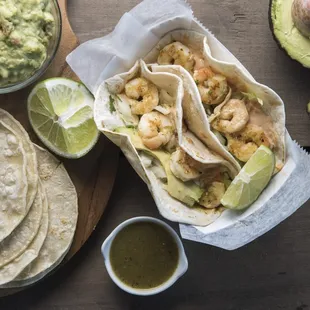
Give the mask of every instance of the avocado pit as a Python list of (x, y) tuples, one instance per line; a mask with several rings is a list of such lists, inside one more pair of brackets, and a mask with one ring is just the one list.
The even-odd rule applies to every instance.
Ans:
[(297, 29), (305, 36), (309, 38), (310, 38), (310, 0), (294, 0), (292, 6), (292, 15), (293, 21)]

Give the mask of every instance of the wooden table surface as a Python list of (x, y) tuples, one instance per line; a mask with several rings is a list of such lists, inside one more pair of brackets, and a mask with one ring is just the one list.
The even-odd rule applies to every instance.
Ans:
[[(183, 241), (189, 262), (189, 269), (185, 276), (173, 287), (160, 295), (146, 298), (131, 296), (118, 289), (108, 277), (100, 252), (101, 243), (114, 227), (127, 218), (141, 215), (158, 216), (155, 205), (146, 187), (129, 165), (124, 157), (121, 157), (115, 188), (105, 214), (92, 236), (82, 250), (66, 265), (53, 275), (39, 284), (16, 295), (0, 299), (0, 309), (89, 310), (109, 310), (180, 309), (184, 310), (195, 309), (229, 310), (250, 309), (310, 309), (310, 215), (310, 201), (291, 217), (267, 234), (243, 248), (232, 252), (188, 241)], [(310, 121), (306, 113), (306, 104), (310, 99), (310, 72), (288, 58), (277, 46), (270, 31), (268, 18), (269, 0), (242, 0), (190, 0), (194, 13), (239, 59), (258, 81), (268, 85), (278, 92), (286, 104), (287, 120), (287, 127), (292, 137), (302, 145), (310, 145)], [(73, 27), (81, 42), (97, 37), (105, 35), (111, 31), (123, 13), (139, 2), (135, 0), (69, 0), (69, 14)], [(178, 225), (172, 225), (176, 230)]]

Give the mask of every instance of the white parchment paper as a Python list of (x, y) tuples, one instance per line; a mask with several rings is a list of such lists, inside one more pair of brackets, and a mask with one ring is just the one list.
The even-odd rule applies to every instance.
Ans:
[[(145, 56), (167, 32), (177, 29), (186, 29), (198, 31), (204, 33), (207, 37), (211, 52), (217, 59), (238, 65), (250, 78), (254, 79), (238, 60), (202, 25), (196, 20), (190, 7), (187, 3), (181, 0), (145, 0), (130, 11), (123, 15), (113, 32), (104, 37), (89, 41), (81, 45), (67, 57), (67, 62), (87, 87), (95, 94), (98, 87), (104, 80), (116, 74), (126, 71), (131, 68), (137, 59)], [(256, 202), (249, 208), (242, 212), (226, 210), (218, 220), (206, 227), (196, 227), (188, 225), (179, 225), (182, 237), (188, 239), (212, 245), (231, 250), (241, 247), (268, 231), (293, 213), (310, 198), (310, 156), (291, 139), (287, 132), (286, 141), (288, 151), (287, 161), (282, 171), (275, 176)]]

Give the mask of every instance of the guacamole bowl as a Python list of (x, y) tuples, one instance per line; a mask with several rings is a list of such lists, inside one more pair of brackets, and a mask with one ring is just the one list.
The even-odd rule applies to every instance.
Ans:
[(11, 10), (9, 8), (4, 17), (5, 31), (2, 32), (2, 51), (0, 59), (0, 94), (14, 92), (27, 86), (39, 79), (52, 62), (57, 52), (61, 37), (62, 27), (61, 12), (57, 0), (51, 0), (47, 2), (43, 0), (31, 2), (24, 0), (13, 2)]

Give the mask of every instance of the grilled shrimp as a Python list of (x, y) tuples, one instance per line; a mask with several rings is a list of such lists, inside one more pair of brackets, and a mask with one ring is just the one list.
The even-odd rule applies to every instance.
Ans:
[(247, 162), (253, 154), (254, 154), (258, 147), (254, 142), (249, 142), (241, 141), (237, 139), (228, 137), (228, 150), (238, 159), (243, 162)]
[(230, 99), (222, 108), (220, 112), (218, 117), (212, 122), (212, 127), (217, 130), (223, 133), (229, 133), (229, 134), (237, 132), (243, 129), (246, 125), (249, 120), (249, 114), (246, 107), (245, 103), (241, 100), (237, 99)]
[(197, 85), (203, 103), (209, 105), (213, 105), (221, 103), (225, 98), (229, 92), (229, 89), (226, 78), (222, 75), (213, 73), (211, 69), (207, 67), (194, 71), (193, 77)]
[(200, 177), (198, 181), (200, 186), (204, 188), (207, 188), (212, 182), (216, 181), (221, 182), (223, 178), (222, 179), (223, 174), (220, 166), (215, 166), (217, 167), (212, 167), (204, 170), (204, 172)]
[(260, 145), (264, 145), (272, 149), (274, 148), (275, 142), (274, 138), (264, 132), (263, 128), (259, 126), (252, 124), (247, 124), (245, 128), (241, 131), (237, 133), (231, 135), (227, 135), (228, 145), (228, 150), (238, 159), (243, 162), (247, 162), (257, 149)]
[(141, 138), (144, 145), (150, 149), (154, 150), (159, 148), (165, 145), (173, 138), (174, 132), (174, 125), (170, 118), (158, 112), (154, 111), (149, 113), (144, 114), (141, 118), (138, 125), (138, 132)]
[(223, 196), (225, 192), (225, 184), (221, 182), (215, 181), (210, 184), (207, 190), (202, 196), (199, 201), (199, 204), (204, 207), (208, 209), (212, 209), (218, 207)]
[(150, 112), (158, 105), (159, 101), (159, 93), (157, 88), (154, 84), (143, 78), (135, 78), (127, 83), (125, 86), (125, 93), (128, 98), (132, 113), (138, 115), (142, 115), (146, 113)]
[(195, 61), (192, 53), (188, 47), (179, 42), (174, 42), (164, 47), (160, 52), (157, 60), (158, 64), (163, 65), (180, 65), (190, 72), (192, 72), (195, 64)]
[(180, 148), (176, 148), (178, 149), (173, 153), (172, 154), (170, 160), (170, 168), (175, 177), (176, 177), (185, 182), (191, 180), (196, 179), (200, 176), (202, 172), (197, 169), (196, 161), (193, 159)]

